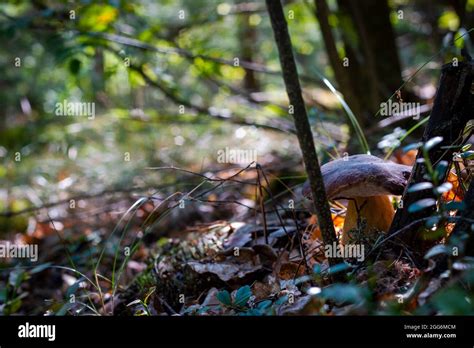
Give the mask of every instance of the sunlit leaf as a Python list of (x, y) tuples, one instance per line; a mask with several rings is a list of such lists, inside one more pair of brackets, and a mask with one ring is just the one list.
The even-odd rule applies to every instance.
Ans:
[(419, 143), (415, 143), (409, 144), (403, 147), (402, 151), (405, 152), (407, 152), (411, 150), (420, 148), (423, 145), (420, 141)]
[(439, 194), (441, 194), (445, 193), (449, 191), (453, 188), (453, 185), (451, 183), (447, 182), (444, 183), (435, 188), (435, 192)]
[(410, 205), (408, 209), (408, 212), (412, 213), (417, 212), (436, 205), (436, 200), (431, 198), (425, 198), (427, 199), (422, 199)]
[(425, 151), (429, 151), (430, 150), (443, 141), (443, 137), (438, 136), (430, 139), (425, 143), (423, 147)]
[(427, 259), (428, 259), (441, 254), (446, 254), (450, 252), (449, 248), (444, 245), (440, 244), (439, 244), (430, 249), (425, 255), (424, 258)]
[(412, 185), (408, 188), (407, 192), (415, 192), (433, 188), (433, 184), (430, 182), (420, 182), (422, 183), (417, 183), (413, 185)]
[(444, 178), (447, 169), (449, 164), (448, 163), (447, 161), (440, 161), (435, 168), (436, 175), (438, 179), (440, 179)]
[(474, 151), (466, 151), (460, 154), (461, 158), (466, 159), (474, 159)]

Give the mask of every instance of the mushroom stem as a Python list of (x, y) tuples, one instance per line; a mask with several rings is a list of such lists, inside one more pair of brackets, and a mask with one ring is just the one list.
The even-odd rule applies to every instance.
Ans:
[(388, 195), (380, 196), (359, 197), (349, 200), (348, 206), (344, 223), (343, 232), (341, 240), (342, 245), (346, 245), (349, 241), (349, 236), (348, 232), (352, 229), (357, 228), (357, 224), (358, 218), (365, 219), (367, 223), (364, 231), (366, 234), (375, 232), (376, 231), (388, 231), (394, 215), (394, 209), (389, 197)]

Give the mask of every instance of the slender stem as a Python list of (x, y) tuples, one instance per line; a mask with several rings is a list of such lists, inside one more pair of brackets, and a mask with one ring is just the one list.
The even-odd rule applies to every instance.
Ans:
[[(293, 108), (293, 116), (297, 135), (308, 177), (315, 209), (322, 235), (323, 241), (325, 245), (333, 245), (337, 240), (326, 194), (322, 175), (306, 110), (299, 81), (297, 69), (293, 53), (292, 45), (288, 30), (287, 23), (285, 18), (280, 0), (265, 0), (270, 17), (275, 39), (277, 44), (283, 77), (290, 104)], [(328, 261), (331, 266), (341, 263), (343, 259), (331, 258)]]

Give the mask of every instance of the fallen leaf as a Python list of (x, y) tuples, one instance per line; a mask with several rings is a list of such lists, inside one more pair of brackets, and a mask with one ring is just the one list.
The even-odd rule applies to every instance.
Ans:
[(280, 271), (279, 269), (278, 275), (280, 279), (288, 280), (293, 279), (296, 277), (303, 276), (305, 273), (305, 267), (304, 263), (299, 264), (291, 262), (287, 262), (289, 263), (283, 263), (280, 267)]
[(442, 198), (443, 196), (444, 201), (462, 201), (464, 197), (464, 194), (460, 186), (459, 179), (458, 181), (458, 176), (452, 171), (450, 171), (447, 179), (446, 182), (451, 183), (452, 187), (449, 191), (443, 193)]
[(234, 231), (232, 233), (229, 237), (224, 243), (224, 247), (227, 248), (243, 247), (252, 240), (252, 235), (258, 227), (254, 225), (250, 224), (245, 224), (239, 227)]
[(204, 263), (196, 262), (192, 261), (187, 264), (196, 272), (200, 274), (210, 273), (214, 274), (219, 277), (222, 281), (227, 282), (233, 280), (240, 280), (246, 277), (246, 276), (254, 274), (262, 269), (262, 265), (255, 265), (250, 263), (238, 264), (228, 262), (218, 263)]
[(310, 295), (305, 295), (295, 299), (294, 303), (287, 303), (282, 306), (279, 313), (281, 315), (310, 315), (318, 313), (323, 304), (321, 301)]

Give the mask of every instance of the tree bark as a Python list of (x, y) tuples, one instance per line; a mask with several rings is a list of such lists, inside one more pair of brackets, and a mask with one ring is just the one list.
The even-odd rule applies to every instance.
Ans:
[[(344, 26), (341, 35), (345, 50), (346, 57), (349, 59), (348, 66), (343, 67), (345, 75), (349, 75), (352, 91), (361, 107), (361, 111), (356, 115), (363, 128), (370, 128), (373, 124), (373, 118), (380, 107), (380, 103), (388, 99), (393, 93), (399, 89), (403, 82), (401, 74), (401, 66), (398, 55), (394, 32), (390, 20), (390, 9), (386, 0), (361, 0), (356, 2), (351, 0), (338, 0), (338, 16), (340, 21)], [(372, 137), (372, 144), (377, 137)], [(353, 33), (354, 37), (349, 34)]]
[(101, 98), (100, 93), (104, 93), (105, 89), (104, 66), (104, 53), (102, 47), (96, 47), (95, 50), (94, 56), (93, 73), (91, 81), (92, 81), (93, 95), (95, 102), (101, 102)]
[(330, 12), (326, 0), (315, 0), (315, 15), (318, 21), (326, 49), (327, 54), (337, 82), (337, 84), (346, 101), (356, 116), (362, 115), (362, 109), (353, 87), (350, 77), (344, 67), (336, 46), (336, 42), (330, 25), (328, 19)]
[[(474, 108), (473, 82), (474, 62), (459, 62), (457, 67), (450, 64), (443, 66), (440, 80), (431, 115), (422, 139), (423, 143), (434, 137), (439, 136), (443, 138), (442, 142), (429, 151), (429, 158), (433, 166), (443, 160), (448, 162), (448, 166), (444, 174), (444, 179), (447, 175), (452, 162), (453, 152), (462, 144), (463, 140), (462, 134), (467, 122), (471, 119)], [(431, 189), (408, 193), (408, 188), (415, 183), (426, 181), (425, 176), (427, 169), (425, 163), (415, 163), (409, 181), (402, 198), (403, 206), (397, 210), (389, 232), (390, 235), (412, 222), (430, 216), (436, 208), (428, 208), (416, 213), (408, 213), (408, 207), (418, 200), (426, 198), (435, 198), (434, 194)], [(418, 232), (421, 222), (401, 236), (401, 240), (408, 244), (420, 257), (436, 241), (423, 240)], [(420, 150), (416, 158), (423, 158)]]
[[(317, 216), (324, 244), (329, 245), (337, 244), (337, 240), (326, 194), (322, 175), (306, 110), (299, 81), (297, 69), (293, 53), (292, 45), (282, 7), (280, 0), (265, 0), (270, 17), (275, 39), (278, 49), (284, 82), (290, 103), (294, 108), (293, 116), (298, 139), (307, 173), (310, 184), (315, 211)], [(343, 261), (336, 258), (329, 258), (329, 265), (335, 265)]]
[(474, 179), (471, 179), (470, 185), (468, 190), (464, 198), (465, 208), (458, 216), (463, 219), (457, 222), (451, 236), (460, 237), (467, 233), (468, 237), (465, 246), (464, 255), (470, 256), (474, 256), (474, 231), (473, 229), (474, 223), (467, 220), (474, 220)]
[(357, 2), (365, 31), (367, 35), (368, 46), (374, 56), (374, 63), (378, 82), (377, 86), (382, 97), (385, 100), (397, 90), (403, 83), (401, 68), (396, 41), (395, 34), (390, 19), (390, 9), (387, 1), (375, 0), (366, 0)]
[[(254, 60), (255, 45), (257, 40), (257, 31), (255, 27), (250, 25), (249, 21), (250, 15), (246, 13), (241, 15), (238, 19), (239, 23), (239, 32), (238, 32), (241, 51), (242, 60), (249, 62), (253, 62)], [(254, 70), (244, 68), (245, 74), (243, 83), (246, 90), (250, 92), (254, 92), (260, 90), (260, 84)]]

